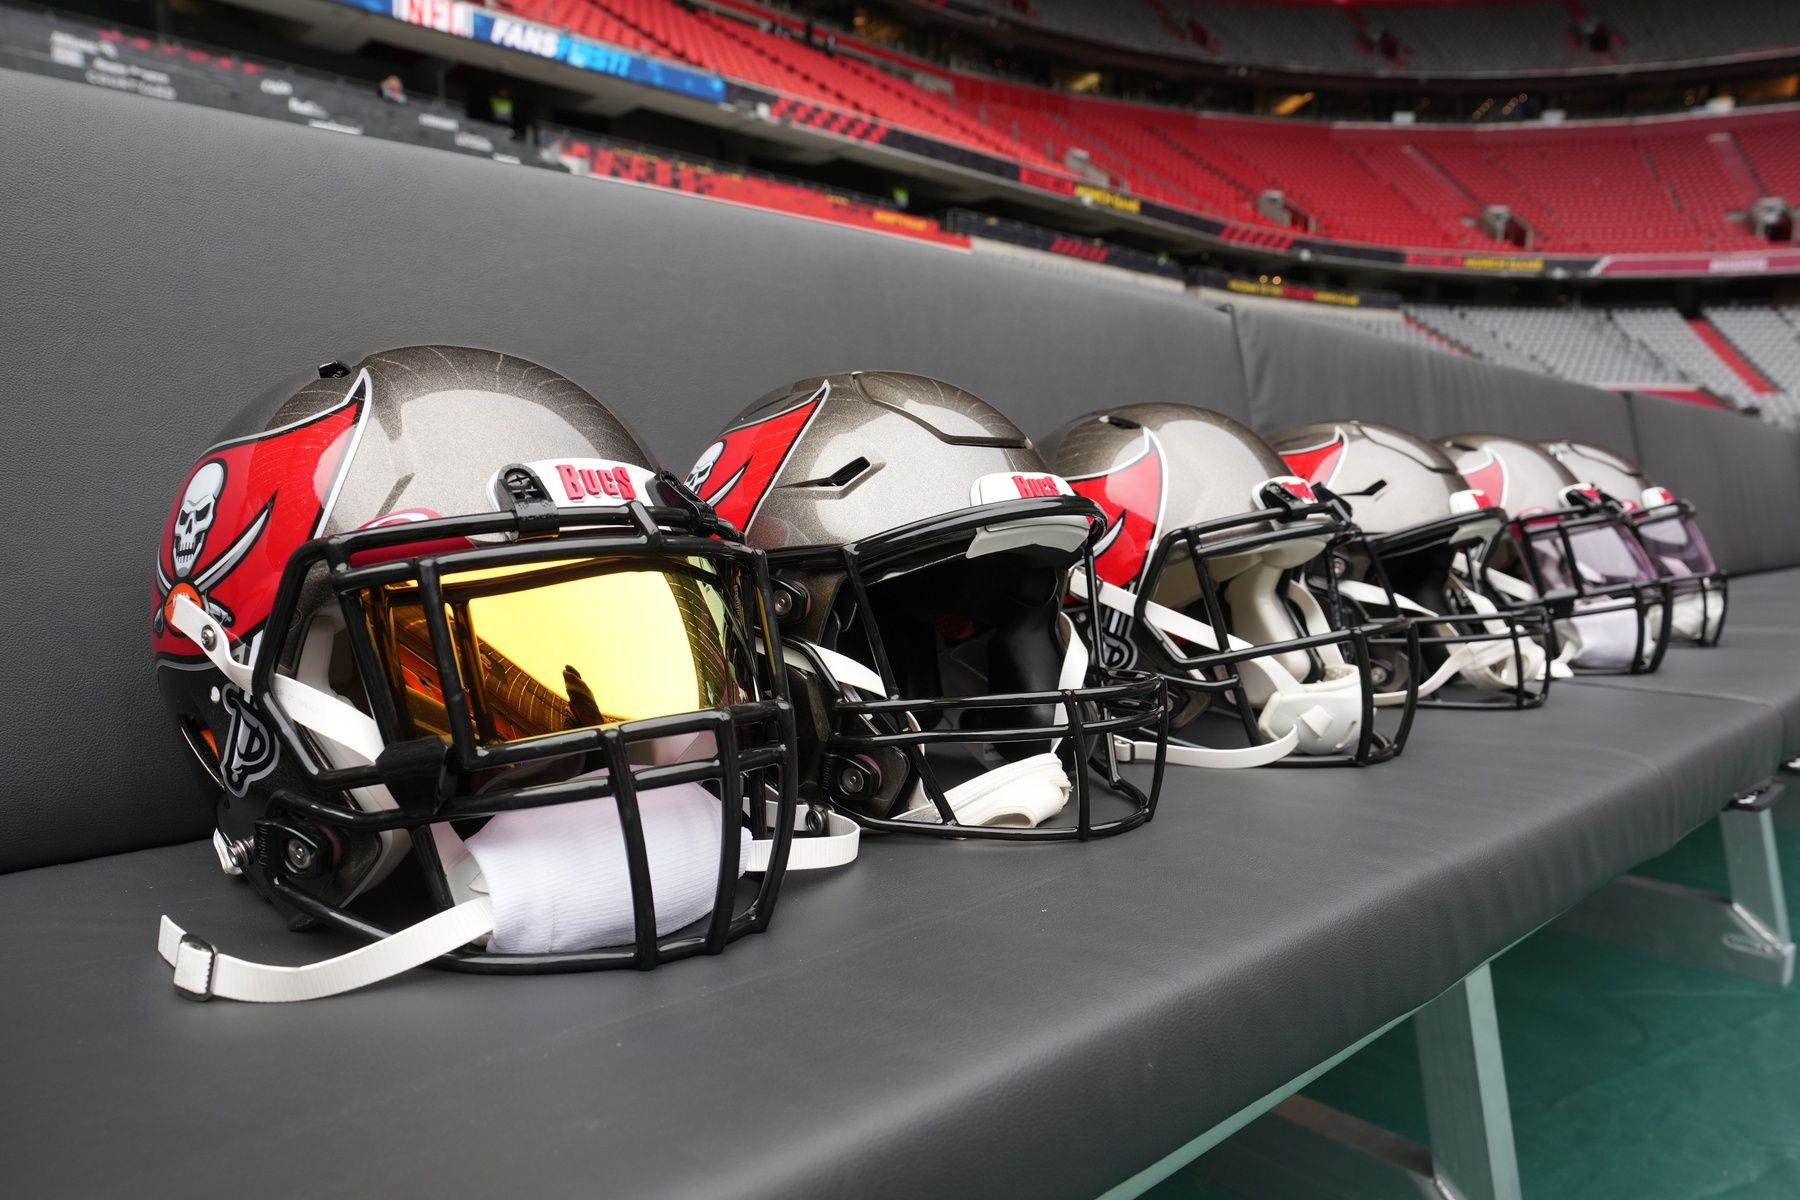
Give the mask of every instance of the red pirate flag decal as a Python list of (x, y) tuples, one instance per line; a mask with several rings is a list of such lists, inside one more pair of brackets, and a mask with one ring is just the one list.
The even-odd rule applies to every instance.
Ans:
[(185, 592), (218, 620), (233, 641), (248, 643), (267, 619), (288, 557), (304, 542), (318, 535), (326, 525), (367, 408), (369, 381), (365, 371), (339, 405), (284, 428), (217, 445), (205, 452), (186, 476), (165, 525), (157, 557), (153, 598), (153, 650), (160, 655), (198, 659), (201, 650), (166, 623), (162, 616), (170, 594)]
[(1314, 484), (1331, 485), (1348, 440), (1341, 428), (1334, 429), (1333, 436), (1325, 442), (1317, 445), (1283, 452), (1281, 457), (1295, 474)]
[(728, 430), (704, 452), (687, 476), (686, 485), (716, 510), (718, 516), (741, 531), (747, 531), (796, 443), (829, 395), (829, 382), (801, 403), (771, 416)]
[(1163, 523), (1166, 494), (1164, 458), (1159, 442), (1148, 428), (1143, 430), (1142, 446), (1128, 460), (1103, 473), (1066, 479), (1077, 494), (1090, 498), (1100, 506), (1109, 526), (1095, 546), (1095, 568), (1102, 580), (1127, 589), (1137, 583), (1148, 562)]
[(1479, 458), (1469, 455), (1458, 461), (1458, 467), (1471, 488), (1484, 493), (1493, 504), (1503, 508), (1507, 507), (1506, 500), (1507, 476), (1504, 462), (1490, 450), (1482, 449)]

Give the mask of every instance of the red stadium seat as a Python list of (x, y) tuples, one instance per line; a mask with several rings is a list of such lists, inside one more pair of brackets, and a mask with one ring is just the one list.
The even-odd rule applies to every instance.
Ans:
[[(854, 55), (827, 53), (795, 36), (795, 21), (768, 13), (763, 27), (664, 0), (498, 0), (511, 11), (637, 50), (697, 65), (743, 82), (1007, 160), (1083, 174), (1098, 186), (1233, 222), (1270, 227), (1279, 222), (1257, 208), (1263, 192), (1281, 192), (1294, 225), (1337, 240), (1429, 249), (1503, 249), (1478, 219), (1489, 205), (1505, 205), (1529, 233), (1528, 247), (1548, 252), (1611, 253), (1750, 249), (1763, 245), (1743, 219), (1758, 194), (1800, 197), (1800, 115), (1783, 113), (1590, 125), (1381, 126), (1219, 116), (1085, 97), (969, 76), (953, 76), (954, 94), (926, 87)], [(747, 3), (736, 6), (750, 19), (758, 11)], [(881, 60), (904, 69), (896, 55)]]

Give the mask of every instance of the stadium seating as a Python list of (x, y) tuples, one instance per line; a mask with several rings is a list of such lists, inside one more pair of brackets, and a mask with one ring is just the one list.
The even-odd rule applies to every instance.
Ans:
[[(1174, 53), (1196, 55), (1227, 61), (1241, 61), (1280, 66), (1321, 65), (1352, 71), (1365, 71), (1381, 62), (1355, 40), (1356, 27), (1343, 13), (1328, 7), (1312, 8), (1292, 5), (1277, 13), (1257, 12), (1245, 6), (1201, 0), (1175, 0), (1174, 6), (1184, 19), (1192, 44), (1173, 48)], [(1105, 11), (1130, 8), (1132, 0), (1119, 4), (1094, 6)], [(1165, 53), (1172, 52), (1166, 39), (1162, 47)], [(1207, 38), (1202, 44), (1197, 35), (1203, 30)]]
[(1619, 330), (1642, 345), (1661, 361), (1718, 396), (1742, 406), (1751, 403), (1753, 395), (1745, 380), (1732, 369), (1696, 331), (1692, 323), (1670, 308), (1625, 307), (1610, 310), (1610, 317)]
[(1568, 6), (1558, 0), (1536, 0), (1485, 12), (1472, 9), (1399, 4), (1358, 6), (1367, 31), (1370, 35), (1390, 34), (1404, 50), (1404, 65), (1421, 71), (1479, 71), (1501, 66), (1529, 65), (1534, 67), (1565, 68), (1592, 65), (1595, 57), (1581, 49), (1569, 30)]
[(1764, 195), (1782, 195), (1793, 200), (1800, 200), (1800, 138), (1795, 138), (1793, 128), (1769, 123), (1737, 130), (1733, 136)]
[(1447, 249), (1504, 248), (1477, 220), (1485, 208), (1505, 205), (1527, 232), (1527, 248), (1546, 252), (1600, 253), (1745, 250), (1766, 247), (1743, 218), (1758, 195), (1800, 196), (1800, 114), (1782, 111), (1598, 125), (1477, 127), (1332, 124), (1218, 116), (1060, 94), (1028, 87), (958, 78), (962, 106), (1004, 134), (1063, 164), (1071, 148), (1083, 150), (1106, 181), (1149, 199), (1248, 224), (1272, 226), (1280, 222), (1257, 209), (1263, 191), (1281, 192), (1298, 225), (1322, 236), (1355, 242)]
[(1549, 369), (1544, 362), (1500, 337), (1492, 328), (1472, 318), (1461, 309), (1452, 306), (1424, 305), (1409, 305), (1407, 311), (1412, 319), (1438, 335), (1450, 344), (1475, 357), (1500, 364), (1543, 373)]
[(954, 109), (940, 93), (927, 90), (862, 61), (828, 53), (785, 35), (768, 32), (741, 21), (687, 8), (668, 0), (497, 0), (502, 7), (533, 19), (562, 26), (592, 37), (710, 69), (745, 82), (823, 103), (984, 152), (1037, 165), (1051, 165), (1045, 154)]
[[(897, 67), (847, 53), (833, 54), (809, 44), (774, 14), (751, 25), (755, 8), (744, 4), (741, 20), (663, 0), (496, 0), (514, 11), (633, 49), (716, 70), (725, 76), (1033, 167), (1055, 166), (1154, 202), (1253, 226), (1291, 226), (1343, 241), (1427, 249), (1504, 248), (1477, 219), (1489, 206), (1506, 206), (1524, 229), (1524, 247), (1544, 252), (1609, 253), (1746, 250), (1764, 246), (1744, 216), (1759, 195), (1800, 196), (1800, 114), (1777, 113), (1597, 126), (1400, 127), (1223, 117), (1082, 97), (963, 75), (951, 77), (955, 92), (918, 86)], [(1336, 27), (1352, 57), (1370, 54), (1350, 33), (1389, 30), (1422, 59), (1447, 57), (1462, 19), (1492, 22), (1497, 44), (1520, 54), (1549, 55), (1560, 42), (1526, 21), (1560, 6), (1533, 2), (1479, 13), (1403, 6), (1251, 8), (1194, 1), (1100, 6), (1059, 0), (1029, 8), (1040, 20), (1081, 25), (1090, 35), (1213, 46), (1223, 56), (1244, 53), (1252, 32), (1278, 20), (1293, 34), (1284, 53), (1306, 53)], [(1258, 209), (1264, 192), (1280, 192), (1289, 216)]]
[[(1701, 321), (1688, 320), (1672, 308), (1638, 306), (1603, 309), (1556, 309), (1412, 304), (1405, 306), (1406, 316), (1463, 352), (1486, 360), (1613, 388), (1701, 388), (1735, 407), (1757, 406), (1771, 423), (1788, 427), (1800, 422), (1800, 309), (1759, 306), (1707, 308)], [(1720, 340), (1725, 354), (1740, 356), (1756, 380), (1745, 379), (1707, 339), (1708, 332)], [(1371, 331), (1393, 336), (1386, 328)]]
[(1800, 421), (1800, 309), (1745, 305), (1705, 308), (1705, 316), (1755, 367), (1777, 391), (1757, 395), (1754, 400), (1777, 420)]
[(579, 173), (639, 183), (832, 222), (966, 247), (968, 238), (944, 232), (936, 220), (900, 212), (867, 198), (826, 191), (810, 185), (763, 174), (722, 169), (708, 163), (687, 161), (675, 156), (605, 143), (593, 144), (570, 136), (559, 148), (564, 163)]
[[(1676, 382), (1675, 373), (1612, 325), (1603, 312), (1526, 308), (1470, 306), (1456, 310), (1464, 320), (1487, 330), (1496, 340), (1533, 359), (1554, 374), (1581, 382), (1606, 385)], [(1434, 326), (1436, 307), (1421, 305), (1412, 310), (1425, 323)]]
[[(1724, 58), (1800, 44), (1787, 0), (1737, 0), (1727, 5), (1695, 5), (1686, 0), (1590, 0), (1578, 6), (1555, 0), (1434, 6), (1398, 3), (1275, 4), (1256, 6), (1224, 0), (1116, 0), (1103, 4), (1077, 0), (981, 0), (989, 10), (1009, 20), (1033, 23), (1082, 38), (1202, 60), (1359, 74), (1398, 69), (1423, 74), (1550, 71)], [(1584, 27), (1606, 30), (1605, 42), (1589, 46), (1580, 35)]]

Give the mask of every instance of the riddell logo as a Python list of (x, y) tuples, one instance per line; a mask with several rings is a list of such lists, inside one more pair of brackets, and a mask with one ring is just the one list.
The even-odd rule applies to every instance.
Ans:
[(625, 501), (637, 499), (637, 494), (627, 468), (620, 464), (607, 469), (578, 468), (568, 464), (557, 464), (556, 469), (568, 500), (577, 503), (589, 497)]
[(1011, 478), (1021, 498), (1041, 497), (1053, 497), (1061, 494), (1052, 478), (1045, 476), (1031, 477), (1015, 474)]

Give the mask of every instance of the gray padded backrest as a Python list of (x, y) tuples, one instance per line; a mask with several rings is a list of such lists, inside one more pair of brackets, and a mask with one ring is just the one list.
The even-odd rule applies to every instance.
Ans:
[[(1446, 353), (1423, 351), (1320, 318), (1298, 317), (1261, 307), (1241, 306), (1234, 309), (1236, 330), (1251, 394), (1252, 424), (1261, 431), (1274, 432), (1300, 423), (1337, 418), (1372, 418), (1431, 438), (1459, 431), (1491, 431), (1535, 439), (1571, 438), (1635, 453), (1625, 398), (1595, 388)], [(1293, 352), (1303, 342), (1308, 353)]]
[(148, 662), (149, 585), (155, 540), (180, 477), (227, 416), (270, 387), (298, 383), (317, 363), (411, 341), (470, 342), (540, 360), (597, 391), (680, 471), (735, 411), (770, 388), (808, 374), (858, 367), (899, 368), (944, 376), (985, 396), (1037, 434), (1086, 409), (1147, 397), (1193, 396), (1242, 418), (1247, 411), (1228, 320), (1183, 297), (657, 191), (498, 164), (0, 71), (0, 260), (7, 274), (0, 324), (9, 427), (4, 450), (5, 560), (14, 566), (0, 609), (9, 640), (3, 755), (9, 777), (0, 804), (0, 871), (204, 835), (210, 816), (153, 693)]
[(1720, 565), (1734, 573), (1800, 565), (1800, 435), (1776, 430), (1752, 418), (1654, 396), (1635, 395), (1630, 399), (1642, 462), (1652, 480), (1696, 504), (1701, 526)]

